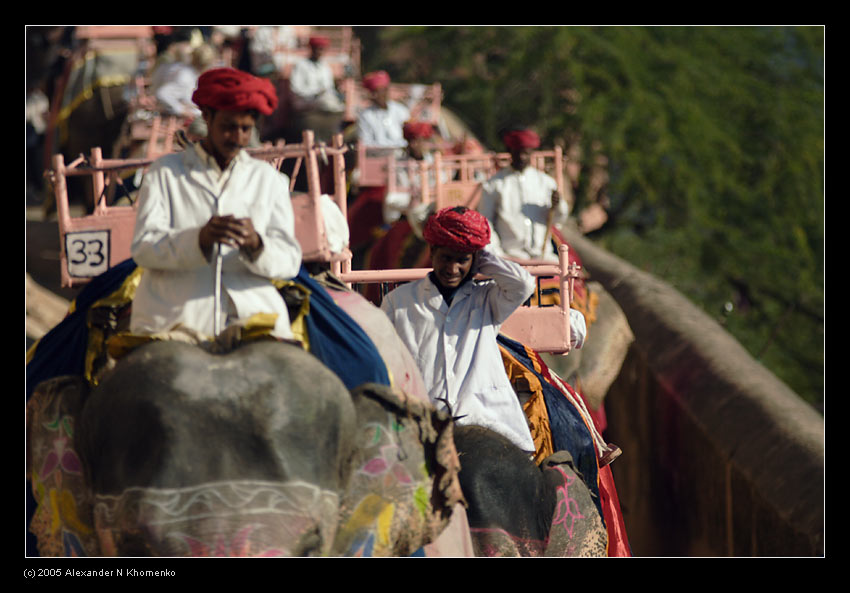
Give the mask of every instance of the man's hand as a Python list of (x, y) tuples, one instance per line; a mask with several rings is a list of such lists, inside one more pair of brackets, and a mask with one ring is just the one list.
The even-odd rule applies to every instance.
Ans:
[(246, 250), (251, 255), (262, 247), (262, 240), (254, 228), (250, 218), (244, 218), (238, 219), (231, 215), (224, 216), (213, 216), (201, 229), (199, 235), (199, 246), (205, 255), (209, 255), (212, 251), (214, 244), (219, 243)]
[(473, 261), (469, 273), (470, 276), (474, 278), (477, 273), (478, 275), (481, 264), (481, 255), (480, 255), (483, 250), (479, 250), (473, 253)]

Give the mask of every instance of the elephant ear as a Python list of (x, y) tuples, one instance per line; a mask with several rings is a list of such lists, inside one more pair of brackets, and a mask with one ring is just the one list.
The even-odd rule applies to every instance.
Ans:
[(604, 521), (593, 499), (595, 495), (586, 485), (583, 477), (576, 467), (571, 455), (565, 451), (559, 451), (545, 459), (540, 466), (549, 488), (554, 490), (555, 498), (555, 507), (548, 533), (548, 538), (544, 555), (548, 557), (607, 557), (608, 536)]
[(100, 549), (94, 528), (93, 513), (93, 499), (87, 485), (86, 471), (81, 462), (80, 447), (76, 429), (78, 415), (90, 391), (88, 383), (81, 377), (69, 375), (49, 379), (37, 385), (26, 407), (27, 448), (26, 452), (27, 478), (31, 486), (33, 499), (27, 502), (33, 507), (28, 509), (29, 529), (36, 537), (39, 555), (44, 556), (99, 555)]
[(452, 510), (459, 503), (465, 503), (458, 479), (459, 463), (455, 447), (451, 419), (429, 403), (409, 396), (404, 392), (382, 384), (366, 383), (352, 391), (357, 417), (357, 446), (350, 479), (343, 497), (339, 527), (334, 545), (334, 552), (343, 555), (406, 556), (433, 541), (448, 524)]

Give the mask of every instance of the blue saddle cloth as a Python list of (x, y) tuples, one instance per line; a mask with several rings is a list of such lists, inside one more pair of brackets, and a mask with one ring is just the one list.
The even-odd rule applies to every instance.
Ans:
[(306, 322), (311, 352), (336, 373), (347, 387), (351, 389), (368, 382), (390, 385), (389, 373), (384, 362), (372, 340), (359, 325), (336, 303), (323, 286), (310, 276), (303, 266), (298, 274), (293, 280), (311, 291), (310, 298), (310, 312), (306, 318)]
[[(367, 382), (390, 384), (389, 375), (384, 362), (373, 342), (364, 331), (343, 309), (339, 307), (321, 284), (314, 280), (303, 266), (294, 281), (310, 291), (310, 311), (305, 320), (312, 353), (337, 374), (349, 390)], [(26, 366), (26, 396), (28, 400), (38, 384), (48, 379), (65, 375), (84, 375), (89, 333), (88, 315), (91, 305), (117, 291), (137, 267), (133, 259), (128, 259), (95, 278), (83, 288), (74, 301), (74, 310), (37, 342), (30, 351), (30, 359)]]
[(126, 260), (91, 280), (84, 286), (73, 302), (73, 311), (39, 340), (29, 351), (29, 361), (26, 366), (26, 396), (28, 400), (39, 383), (48, 379), (65, 375), (84, 375), (86, 351), (88, 346), (88, 313), (91, 306), (99, 300), (110, 295), (119, 289), (127, 278), (137, 267), (133, 260)]
[[(554, 451), (569, 451), (575, 463), (575, 469), (581, 473), (593, 496), (594, 501), (604, 522), (598, 482), (599, 468), (597, 454), (592, 436), (579, 411), (566, 395), (543, 374), (537, 371), (525, 345), (499, 334), (497, 340), (500, 345), (506, 348), (513, 358), (536, 376), (540, 382), (548, 415)], [(543, 361), (537, 357), (538, 364), (544, 365)]]

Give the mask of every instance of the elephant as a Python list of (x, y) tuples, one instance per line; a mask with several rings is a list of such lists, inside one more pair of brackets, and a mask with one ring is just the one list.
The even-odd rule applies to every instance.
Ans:
[[(57, 27), (55, 31), (40, 32), (36, 26), (36, 34), (48, 35), (51, 52), (38, 52), (33, 58), (33, 68), (48, 73), (40, 82), (50, 101), (51, 106), (42, 143), (43, 154), (38, 162), (46, 169), (50, 168), (53, 155), (62, 154), (67, 164), (81, 156), (88, 158), (93, 148), (104, 147), (104, 157), (111, 158), (115, 146), (134, 107), (128, 96), (128, 90), (146, 62), (134, 40), (107, 48), (92, 47), (87, 40), (79, 38), (75, 27)], [(70, 196), (81, 201), (90, 214), (101, 196), (95, 196), (90, 183), (80, 176), (70, 176), (67, 181)], [(52, 193), (48, 191), (44, 197), (44, 213), (52, 213), (56, 206)]]
[[(602, 554), (608, 515), (599, 510), (577, 464), (551, 458), (538, 470), (521, 451), (511, 449), (498, 464), (485, 461), (497, 444), (487, 441), (454, 440), (458, 426), (429, 402), (418, 368), (381, 310), (331, 278), (309, 284), (311, 314), (345, 314), (361, 328), (377, 350), (391, 380), (347, 380), (337, 366), (339, 352), (319, 353), (291, 344), (261, 339), (244, 341), (228, 353), (213, 353), (188, 343), (153, 340), (122, 355), (112, 366), (102, 366), (96, 382), (84, 374), (65, 374), (40, 381), (27, 405), (28, 471), (37, 505), (30, 525), (42, 555), (421, 556), (521, 555)], [(512, 501), (505, 490), (484, 498), (480, 478), (493, 468), (509, 472), (502, 485), (530, 475), (529, 492), (545, 493), (545, 503), (528, 509), (556, 526), (581, 514), (587, 529), (566, 531), (560, 528), (530, 547), (516, 545), (527, 538), (522, 524), (489, 519), (494, 510), (538, 499), (536, 495)], [(126, 304), (120, 304), (112, 317), (92, 306), (89, 320), (122, 319)], [(120, 278), (108, 284), (107, 294), (120, 285)], [(357, 359), (356, 367), (369, 366), (367, 359)], [(521, 463), (514, 468), (505, 459)]]
[[(336, 514), (336, 495), (350, 472), (350, 453), (354, 444), (354, 409), (348, 392), (336, 376), (299, 347), (273, 342), (254, 342), (223, 356), (210, 355), (198, 347), (173, 340), (148, 344), (132, 352), (90, 394), (80, 414), (76, 442), (95, 501), (95, 526), (101, 534), (101, 548), (112, 555), (183, 556), (195, 545), (214, 550), (220, 541), (253, 554), (309, 555), (327, 552), (332, 531), (325, 518)], [(279, 516), (288, 520), (290, 513), (299, 519), (286, 538), (278, 538), (286, 529), (275, 529)], [(275, 503), (275, 499), (286, 500), (286, 507)], [(182, 510), (173, 515), (174, 505)], [(301, 500), (310, 502), (302, 509)]]

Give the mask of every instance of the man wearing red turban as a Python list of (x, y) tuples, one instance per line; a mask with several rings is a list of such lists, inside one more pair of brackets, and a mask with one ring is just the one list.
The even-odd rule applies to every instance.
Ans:
[[(524, 451), (534, 452), (534, 446), (526, 418), (506, 374), (496, 339), (501, 325), (534, 291), (535, 279), (520, 265), (500, 258), (486, 249), (491, 237), (489, 223), (480, 213), (463, 207), (441, 209), (429, 219), (424, 230), (424, 237), (430, 245), (433, 270), (426, 278), (400, 286), (386, 296), (381, 305), (417, 362), (432, 401), (438, 407), (447, 408), (460, 424), (486, 426), (507, 437)], [(474, 279), (478, 272), (489, 279), (479, 281)]]
[[(407, 145), (403, 132), (403, 125), (410, 117), (409, 109), (405, 105), (389, 98), (390, 76), (384, 71), (367, 73), (361, 81), (364, 88), (370, 92), (370, 104), (361, 110), (356, 116), (356, 129), (357, 139), (361, 147), (365, 149), (366, 159), (385, 159), (392, 155), (398, 158), (404, 158), (404, 150)], [(384, 208), (388, 189), (387, 185), (370, 185), (361, 186), (357, 192), (357, 196), (348, 210), (350, 229), (351, 227), (350, 247), (355, 253), (369, 246), (384, 221)]]
[(403, 125), (410, 117), (409, 109), (404, 105), (389, 98), (390, 78), (386, 71), (379, 71), (366, 74), (363, 78), (362, 83), (363, 87), (370, 92), (371, 104), (359, 113), (357, 122), (358, 138), (365, 146), (371, 147), (394, 148), (403, 148), (406, 144), (403, 133)]
[(386, 71), (381, 70), (368, 73), (363, 77), (362, 84), (368, 90), (374, 92), (388, 87), (391, 81), (390, 77)]
[[(383, 219), (385, 224), (392, 224), (412, 208), (419, 208), (422, 204), (422, 176), (420, 167), (422, 163), (429, 165), (435, 161), (428, 147), (428, 140), (434, 135), (434, 127), (430, 122), (412, 120), (404, 123), (403, 128), (403, 135), (407, 143), (406, 151), (395, 158), (395, 183), (389, 187), (383, 203)], [(434, 186), (436, 180), (433, 167), (429, 167), (427, 174), (430, 187)], [(441, 172), (444, 183), (449, 180), (448, 172)]]
[(534, 131), (523, 129), (507, 131), (503, 137), (503, 142), (512, 154), (519, 151), (526, 150), (532, 150), (538, 148), (540, 144), (540, 138)]
[(308, 41), (309, 46), (313, 49), (313, 48), (326, 49), (330, 43), (327, 37), (315, 35), (310, 37)]
[(233, 68), (218, 68), (205, 71), (199, 78), (197, 88), (192, 97), (193, 101), (200, 107), (228, 111), (255, 111), (264, 115), (272, 115), (278, 104), (278, 98), (274, 87), (268, 79), (257, 77), (249, 73)]
[(295, 62), (290, 75), (289, 82), (297, 130), (313, 129), (320, 140), (330, 141), (332, 134), (339, 129), (343, 112), (345, 107), (337, 88), (332, 68), (322, 59), (329, 45), (328, 37), (314, 36), (309, 39), (310, 55)]
[(432, 137), (433, 133), (433, 126), (428, 122), (414, 120), (406, 122), (403, 126), (403, 132), (405, 139), (409, 141), (415, 139), (428, 139)]
[(251, 140), (258, 114), (270, 114), (277, 107), (277, 96), (270, 82), (229, 67), (205, 72), (199, 78), (193, 101), (200, 107), (208, 129), (207, 137), (180, 152), (167, 155), (152, 163), (140, 189), (135, 230), (131, 249), (132, 257), (144, 271), (134, 301), (130, 329), (137, 333), (160, 333), (179, 329), (215, 339), (216, 330), (231, 322), (260, 314), (270, 314), (275, 323), (271, 334), (281, 338), (292, 338), (286, 306), (269, 278), (291, 278), (299, 272), (302, 252), (294, 234), (294, 218), (286, 177), (264, 161), (252, 158), (244, 149)]
[(523, 259), (557, 259), (557, 251), (548, 239), (548, 225), (560, 225), (566, 222), (569, 212), (569, 203), (561, 198), (555, 179), (531, 165), (531, 153), (540, 146), (540, 138), (534, 131), (526, 129), (514, 129), (503, 134), (502, 139), (511, 155), (511, 165), (499, 171), (483, 184), (481, 198), (478, 209), (489, 220), (494, 231), (493, 248), (495, 253)]
[(407, 141), (407, 155), (411, 158), (420, 161), (424, 159), (431, 154), (426, 151), (427, 141), (433, 136), (434, 130), (433, 126), (428, 122), (414, 120), (405, 122), (402, 129), (404, 139)]

